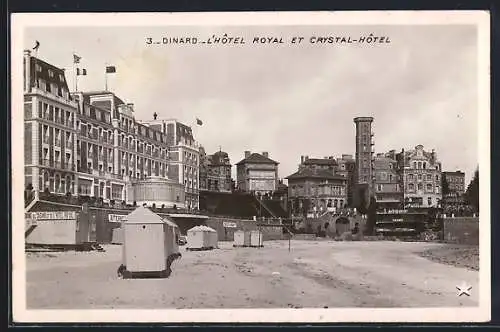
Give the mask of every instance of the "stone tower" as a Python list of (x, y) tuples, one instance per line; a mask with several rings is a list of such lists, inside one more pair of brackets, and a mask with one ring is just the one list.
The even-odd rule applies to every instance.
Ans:
[(372, 128), (373, 117), (355, 117), (354, 121), (356, 128), (356, 135), (355, 140), (356, 144), (355, 159), (355, 178), (354, 203), (358, 208), (362, 200), (362, 195), (364, 198), (366, 208), (373, 193), (373, 178), (374, 174), (373, 169), (373, 144), (374, 146)]

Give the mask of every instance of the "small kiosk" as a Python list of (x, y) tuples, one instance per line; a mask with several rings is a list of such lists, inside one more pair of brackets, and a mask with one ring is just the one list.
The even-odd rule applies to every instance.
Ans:
[(181, 256), (178, 250), (177, 242), (178, 228), (176, 224), (168, 220), (165, 220), (147, 208), (140, 206), (122, 220), (123, 243), (122, 254), (123, 261), (118, 270), (118, 275), (124, 278), (141, 277), (168, 277), (171, 272), (171, 265), (173, 261)]
[(95, 217), (83, 212), (69, 211), (41, 211), (26, 213), (25, 244), (36, 247), (42, 247), (66, 249), (89, 250), (96, 242), (96, 222)]

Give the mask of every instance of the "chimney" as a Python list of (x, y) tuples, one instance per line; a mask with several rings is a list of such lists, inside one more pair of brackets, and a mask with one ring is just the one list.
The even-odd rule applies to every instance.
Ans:
[(269, 156), (268, 152), (262, 152), (262, 155), (267, 158), (269, 157)]
[(333, 160), (335, 158), (333, 156), (329, 156), (329, 159)]
[(245, 158), (247, 158), (251, 155), (251, 151), (245, 151), (244, 156), (245, 154)]
[(24, 93), (28, 93), (31, 92), (31, 51), (29, 50), (24, 50), (24, 69), (25, 73), (24, 80)]
[(304, 156), (301, 156), (301, 164), (304, 163)]
[(304, 161), (306, 161), (310, 158), (306, 155), (304, 159)]
[(157, 114), (155, 111), (153, 115), (154, 119), (155, 121), (157, 118)]

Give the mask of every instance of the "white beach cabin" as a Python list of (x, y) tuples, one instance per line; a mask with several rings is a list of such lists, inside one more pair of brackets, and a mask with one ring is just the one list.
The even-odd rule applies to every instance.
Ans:
[(232, 244), (236, 247), (243, 247), (250, 246), (250, 232), (241, 230), (239, 230), (234, 232), (234, 244)]
[(208, 233), (209, 243), (209, 247), (214, 248), (218, 248), (218, 234), (216, 230), (211, 228), (207, 226), (202, 226)]
[(255, 247), (262, 247), (263, 245), (263, 235), (262, 231), (258, 230), (252, 230), (250, 233), (250, 246)]
[(178, 228), (176, 224), (169, 220), (164, 219), (147, 208), (140, 206), (124, 218), (122, 223), (123, 233), (123, 259), (122, 272), (127, 272), (122, 276), (138, 273), (144, 276), (149, 275), (168, 276), (170, 273), (170, 266), (171, 262), (180, 256), (176, 239), (178, 232)]
[(212, 249), (217, 247), (217, 245), (214, 241), (217, 235), (216, 231), (206, 226), (200, 225), (201, 226), (196, 226), (192, 228), (187, 231), (187, 250), (201, 250)]

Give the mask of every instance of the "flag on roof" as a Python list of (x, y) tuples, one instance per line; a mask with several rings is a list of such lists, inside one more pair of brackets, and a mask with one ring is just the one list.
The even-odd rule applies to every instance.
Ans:
[(87, 74), (86, 69), (83, 69), (77, 68), (77, 76), (81, 76), (79, 75), (85, 76)]
[(116, 67), (114, 66), (106, 66), (106, 73), (116, 73)]

